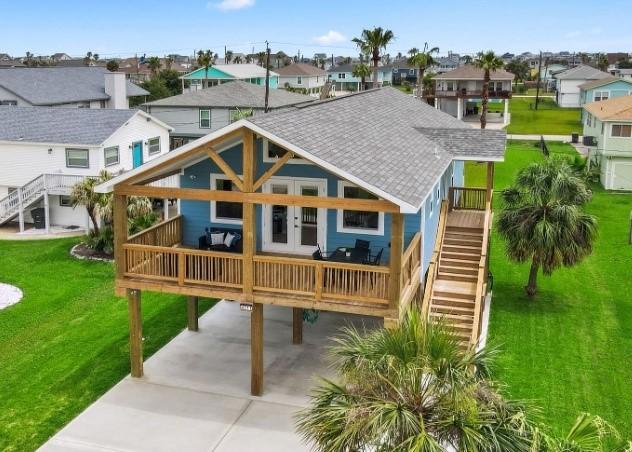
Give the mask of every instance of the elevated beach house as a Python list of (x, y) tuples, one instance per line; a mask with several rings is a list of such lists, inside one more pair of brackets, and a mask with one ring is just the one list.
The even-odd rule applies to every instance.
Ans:
[(20, 232), (25, 230), (25, 223), (33, 223), (31, 212), (38, 208), (42, 209), (46, 233), (51, 226), (76, 227), (89, 227), (89, 222), (85, 208), (73, 208), (69, 196), (73, 185), (89, 176), (96, 176), (104, 169), (113, 174), (130, 170), (167, 153), (170, 127), (152, 116), (138, 110), (0, 106), (0, 225), (13, 220), (18, 220)]
[[(259, 65), (247, 63), (241, 64), (219, 64), (209, 67), (208, 72), (204, 66), (180, 77), (182, 81), (183, 92), (186, 92), (185, 81), (189, 81), (189, 91), (193, 91), (220, 84), (230, 81), (239, 80), (261, 86), (265, 86), (266, 74), (266, 69)], [(276, 72), (270, 71), (269, 74), (270, 82), (269, 84), (270, 88), (275, 89), (279, 86), (279, 76)]]
[[(504, 158), (505, 132), (494, 130), (477, 130), (393, 88), (381, 88), (242, 119), (97, 187), (99, 192), (114, 192), (115, 216), (116, 293), (129, 299), (132, 376), (141, 376), (143, 371), (140, 306), (142, 290), (188, 295), (189, 330), (197, 330), (197, 297), (213, 297), (240, 302), (244, 310), (251, 310), (251, 393), (261, 395), (265, 362), (263, 355), (263, 314), (265, 304), (291, 307), (294, 343), (301, 343), (304, 308), (382, 317), (387, 327), (397, 323), (406, 305), (419, 304), (430, 318), (445, 317), (467, 347), (478, 343), (487, 278), (487, 247), (490, 221), (493, 163)], [(133, 236), (127, 237), (126, 198), (137, 195), (181, 199), (180, 215)], [(486, 163), (488, 179), (485, 187), (464, 187), (464, 161)], [(180, 188), (157, 187), (148, 184), (177, 173), (180, 178)]]

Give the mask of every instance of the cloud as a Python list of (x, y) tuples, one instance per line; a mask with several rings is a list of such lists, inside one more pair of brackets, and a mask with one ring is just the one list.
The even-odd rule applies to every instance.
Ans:
[(570, 39), (574, 38), (578, 38), (581, 34), (582, 33), (578, 30), (574, 30), (574, 31), (567, 32), (564, 37)]
[(312, 41), (321, 45), (329, 45), (342, 42), (347, 41), (347, 39), (342, 33), (332, 30), (323, 35), (313, 38)]
[(220, 3), (210, 2), (206, 5), (210, 8), (214, 8), (218, 9), (222, 11), (227, 11), (238, 10), (250, 7), (255, 4), (255, 0), (222, 0)]

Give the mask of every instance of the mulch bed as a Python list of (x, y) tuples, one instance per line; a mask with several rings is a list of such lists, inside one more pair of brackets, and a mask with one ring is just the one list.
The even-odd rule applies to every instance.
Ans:
[(110, 262), (113, 261), (113, 255), (92, 249), (80, 243), (76, 245), (71, 249), (70, 254), (74, 257), (78, 259), (94, 260), (101, 261), (106, 261)]

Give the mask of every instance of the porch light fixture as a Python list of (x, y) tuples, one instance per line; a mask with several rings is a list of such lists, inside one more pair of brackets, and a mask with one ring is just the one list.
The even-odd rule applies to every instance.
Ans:
[(253, 305), (250, 303), (240, 303), (240, 310), (243, 311), (251, 312), (253, 309)]
[(196, 180), (197, 178), (195, 174), (192, 174), (189, 176), (190, 180)]

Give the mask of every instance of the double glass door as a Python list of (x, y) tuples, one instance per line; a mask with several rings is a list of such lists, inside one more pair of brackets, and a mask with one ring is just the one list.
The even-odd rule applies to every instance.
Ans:
[[(311, 254), (319, 243), (324, 248), (326, 209), (309, 207), (274, 205), (265, 204), (263, 208), (264, 225), (263, 250), (268, 251), (295, 254)], [(274, 178), (263, 185), (263, 191), (267, 193), (286, 195), (313, 196), (325, 196), (325, 180), (285, 178)]]

